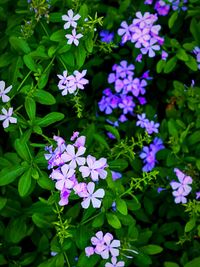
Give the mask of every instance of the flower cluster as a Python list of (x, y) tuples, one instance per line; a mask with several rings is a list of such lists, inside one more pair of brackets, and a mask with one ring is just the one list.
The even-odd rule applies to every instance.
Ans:
[(75, 93), (75, 91), (80, 89), (83, 90), (85, 85), (89, 83), (89, 81), (83, 77), (86, 75), (87, 70), (82, 70), (84, 71), (80, 72), (77, 70), (74, 71), (72, 75), (68, 75), (68, 73), (66, 69), (63, 73), (63, 75), (57, 75), (60, 80), (58, 84), (59, 91), (60, 90), (62, 90), (62, 93), (61, 93), (63, 96), (69, 94), (67, 93), (71, 94)]
[(122, 267), (124, 266), (124, 262), (121, 262), (123, 261), (117, 263), (117, 257), (119, 256), (120, 240), (116, 240), (111, 233), (107, 233), (104, 235), (102, 231), (98, 231), (95, 236), (94, 235), (91, 239), (92, 246), (88, 247), (85, 248), (85, 250), (86, 256), (90, 257), (91, 255), (96, 254), (100, 255), (103, 259), (107, 259), (111, 256), (110, 255), (112, 256), (112, 261), (113, 265), (109, 263), (106, 263), (105, 267), (116, 266)]
[[(9, 127), (9, 123), (17, 123), (17, 119), (13, 117), (12, 118), (13, 113), (13, 109), (11, 106), (7, 111), (3, 106), (2, 110), (2, 114), (0, 114), (0, 121), (3, 121), (3, 127), (5, 128)], [(12, 88), (12, 85), (6, 88), (5, 87), (5, 83), (4, 81), (0, 81), (0, 98), (1, 98), (3, 103), (5, 103), (9, 102), (10, 98), (10, 97), (6, 95), (9, 93)]]
[(193, 52), (196, 56), (196, 60), (198, 64), (198, 69), (200, 69), (200, 47), (198, 47), (196, 46), (193, 51)]
[(77, 26), (77, 22), (80, 18), (81, 16), (78, 14), (74, 15), (74, 13), (72, 9), (70, 9), (69, 11), (68, 9), (67, 15), (63, 15), (62, 18), (63, 21), (67, 21), (66, 22), (64, 25), (64, 29), (69, 29), (71, 26), (73, 29), (71, 34), (67, 34), (64, 36), (68, 39), (67, 44), (73, 44), (77, 46), (79, 45), (79, 39), (83, 37), (84, 36), (80, 33), (77, 34), (76, 30)]
[(143, 112), (140, 116), (139, 114), (137, 115), (138, 121), (137, 120), (136, 125), (142, 127), (140, 128), (145, 128), (145, 130), (146, 130), (148, 134), (157, 133), (158, 133), (158, 128), (160, 124), (158, 123), (153, 122), (155, 121), (150, 121), (146, 118), (146, 114), (144, 113)]
[[(84, 209), (87, 209), (91, 203), (94, 208), (99, 208), (101, 205), (101, 199), (104, 197), (105, 193), (103, 189), (99, 189), (95, 191), (95, 182), (107, 177), (107, 171), (104, 169), (108, 166), (106, 158), (100, 158), (98, 161), (94, 156), (88, 155), (85, 159), (84, 155), (86, 150), (85, 143), (86, 139), (84, 135), (79, 137), (79, 133), (75, 132), (70, 140), (75, 142), (72, 144), (66, 144), (64, 140), (60, 137), (54, 135), (54, 139), (57, 143), (57, 147), (53, 150), (53, 146), (46, 147), (46, 151), (48, 151), (48, 154), (45, 154), (45, 159), (48, 160), (48, 169), (53, 169), (49, 177), (55, 182), (55, 186), (60, 192), (60, 199), (59, 206), (67, 205), (69, 201), (69, 197), (72, 192), (82, 198), (84, 200), (80, 203)], [(82, 178), (85, 180), (86, 177), (90, 177), (92, 181), (88, 183), (82, 182)], [(57, 167), (56, 169), (53, 167)]]
[(177, 168), (175, 168), (174, 171), (179, 181), (180, 182), (172, 181), (170, 184), (173, 190), (174, 190), (173, 193), (172, 193), (175, 198), (174, 200), (176, 204), (181, 203), (186, 203), (187, 201), (186, 196), (190, 193), (192, 189), (190, 185), (192, 182), (193, 181), (191, 177), (185, 174)]
[(156, 153), (162, 149), (164, 149), (164, 147), (163, 143), (161, 139), (157, 137), (155, 137), (152, 144), (150, 144), (149, 148), (148, 146), (144, 146), (142, 152), (140, 154), (140, 158), (143, 159), (143, 163), (145, 164), (142, 169), (143, 171), (148, 172), (152, 170), (157, 162), (156, 157)]
[(154, 25), (158, 18), (156, 14), (150, 14), (149, 12), (145, 12), (143, 16), (140, 11), (136, 13), (136, 18), (133, 19), (132, 24), (128, 25), (126, 21), (121, 22), (121, 28), (118, 29), (118, 35), (122, 36), (122, 42), (123, 44), (127, 42), (128, 41), (132, 41), (130, 42), (135, 43), (135, 47), (140, 49), (141, 53), (144, 54), (148, 54), (149, 57), (154, 57), (155, 55), (155, 51), (156, 51), (160, 50), (160, 46), (164, 43), (164, 39), (158, 35), (161, 28), (161, 26), (159, 25)]
[[(189, 1), (185, 0), (181, 0), (183, 1), (177, 0), (166, 0), (168, 1), (161, 0), (157, 0), (155, 4), (154, 8), (158, 14), (159, 15), (164, 16), (168, 15), (171, 6), (172, 10), (177, 11), (175, 10), (182, 11), (180, 10), (185, 11), (188, 9), (187, 8), (184, 4), (185, 4)], [(146, 0), (145, 3), (146, 4), (152, 4), (153, 1), (151, 0)]]
[[(119, 122), (123, 122), (127, 120), (127, 114), (133, 115), (134, 108), (137, 101), (141, 104), (145, 104), (146, 102), (144, 95), (146, 91), (145, 87), (147, 86), (147, 80), (150, 79), (147, 72), (142, 75), (142, 77), (138, 78), (134, 77), (134, 72), (135, 66), (132, 64), (129, 65), (127, 61), (123, 59), (119, 64), (115, 64), (112, 68), (113, 72), (109, 74), (108, 79), (108, 83), (114, 85), (114, 94), (110, 88), (106, 88), (103, 92), (103, 97), (98, 103), (100, 111), (101, 111), (108, 115), (112, 113), (116, 109), (120, 110)], [(115, 122), (114, 126), (118, 126), (118, 122)]]

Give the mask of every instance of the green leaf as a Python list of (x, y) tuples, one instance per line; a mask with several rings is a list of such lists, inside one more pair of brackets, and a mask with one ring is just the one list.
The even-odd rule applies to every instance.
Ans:
[(121, 223), (116, 215), (112, 213), (107, 213), (106, 215), (109, 226), (110, 224), (113, 228), (117, 229), (120, 229), (121, 227)]
[(27, 42), (22, 38), (14, 36), (11, 36), (9, 39), (9, 41), (11, 45), (16, 51), (21, 52), (25, 54), (27, 54), (31, 52), (31, 50)]
[(76, 48), (75, 52), (76, 66), (77, 64), (78, 68), (81, 68), (83, 65), (85, 61), (86, 57), (86, 51), (82, 45), (80, 45)]
[(30, 154), (31, 156), (27, 143), (24, 142), (20, 139), (16, 139), (15, 142), (14, 147), (15, 145), (15, 149), (17, 153), (20, 157), (26, 161), (30, 161), (31, 159)]
[(193, 132), (188, 138), (187, 142), (189, 146), (193, 145), (199, 142), (200, 142), (200, 130)]
[(128, 166), (128, 162), (126, 160), (122, 159), (116, 159), (116, 160), (109, 162), (108, 162), (110, 169), (117, 171), (121, 171), (125, 170)]
[(7, 200), (6, 198), (0, 197), (0, 210), (3, 209), (6, 204)]
[(60, 42), (64, 40), (65, 40), (66, 31), (62, 29), (60, 30), (59, 30), (55, 32), (50, 36), (50, 40), (56, 42)]
[(46, 85), (48, 81), (50, 72), (49, 71), (47, 72), (42, 73), (42, 74), (39, 78), (38, 83), (38, 87), (39, 89), (43, 89)]
[(63, 114), (59, 112), (52, 112), (48, 114), (44, 117), (40, 119), (37, 119), (37, 125), (41, 127), (46, 127), (54, 123), (64, 119), (64, 114)]
[(37, 182), (41, 188), (49, 190), (53, 190), (55, 185), (54, 186), (54, 181), (53, 183), (52, 179), (50, 179), (46, 172), (41, 171), (39, 177), (39, 179), (37, 179)]
[(118, 198), (117, 200), (116, 198), (116, 205), (117, 209), (121, 214), (126, 215), (128, 214), (128, 209), (127, 208), (126, 201), (122, 199)]
[(92, 223), (92, 227), (97, 228), (101, 227), (104, 223), (104, 213), (101, 213), (99, 216), (94, 219)]
[(12, 62), (13, 62), (13, 55), (10, 53), (5, 52), (5, 53), (0, 56), (0, 68), (7, 66)]
[(26, 236), (27, 228), (26, 222), (24, 218), (22, 217), (17, 217), (19, 218), (14, 218), (14, 219), (10, 221), (6, 230), (6, 235), (9, 241), (13, 243), (17, 243), (19, 242)]
[(49, 17), (49, 21), (52, 22), (62, 22), (62, 17), (63, 13), (55, 12), (50, 12)]
[(189, 218), (191, 219), (186, 223), (184, 231), (185, 229), (185, 232), (189, 232), (195, 227), (196, 223), (196, 218), (192, 217), (193, 218)]
[(196, 59), (190, 55), (188, 55), (189, 59), (189, 60), (185, 62), (185, 63), (191, 70), (196, 71), (198, 70), (198, 65)]
[(198, 44), (199, 46), (200, 44), (200, 32), (199, 25), (198, 21), (194, 18), (192, 18), (190, 25), (190, 31), (192, 34), (195, 40)]
[(89, 257), (86, 256), (84, 251), (80, 256), (78, 260), (77, 267), (87, 267), (85, 266), (91, 267), (100, 266), (96, 263), (99, 261), (99, 256), (94, 254), (95, 255), (92, 255)]
[(164, 267), (178, 267), (180, 266), (176, 263), (172, 262), (164, 262)]
[(48, 228), (52, 226), (53, 225), (49, 222), (48, 221), (47, 217), (43, 215), (40, 213), (35, 213), (32, 215), (32, 219), (36, 226), (38, 226), (40, 228)]
[(156, 69), (157, 73), (161, 73), (164, 67), (165, 67), (166, 61), (161, 59), (161, 60), (158, 61), (156, 67)]
[(5, 168), (0, 171), (0, 186), (3, 186), (11, 183), (19, 176), (24, 172), (26, 168), (21, 166), (12, 166), (14, 167)]
[(79, 20), (84, 21), (84, 19), (88, 17), (88, 6), (85, 4), (83, 4), (80, 8), (78, 13), (80, 14), (81, 18), (81, 19)]
[(61, 62), (63, 61), (64, 63), (65, 64), (71, 67), (74, 67), (75, 63), (75, 58), (74, 54), (70, 51), (67, 52), (63, 54), (59, 56), (61, 57), (59, 57)]
[(178, 11), (174, 12), (173, 13), (169, 19), (168, 21), (168, 25), (170, 29), (172, 28), (174, 24), (178, 17)]
[(23, 58), (23, 60), (25, 64), (31, 71), (36, 72), (37, 72), (37, 65), (36, 65), (34, 60), (33, 59), (29, 53), (28, 55), (24, 55)]
[(157, 245), (149, 244), (151, 245), (144, 246), (141, 248), (143, 252), (149, 255), (154, 255), (162, 252), (163, 250), (163, 248)]
[(34, 97), (37, 102), (41, 104), (48, 105), (52, 105), (56, 103), (56, 100), (53, 95), (46, 91), (42, 90), (36, 90), (35, 94), (34, 92)]
[(105, 129), (110, 132), (116, 137), (119, 142), (120, 139), (120, 135), (118, 130), (114, 127), (110, 125), (105, 125)]
[(99, 134), (95, 133), (93, 136), (93, 137), (97, 142), (105, 147), (105, 148), (110, 149), (110, 148), (106, 140)]
[(189, 56), (187, 54), (184, 49), (180, 48), (180, 50), (179, 48), (176, 54), (176, 57), (181, 60), (184, 61), (188, 61), (189, 60)]
[(27, 196), (29, 191), (31, 187), (31, 182), (32, 176), (31, 178), (32, 170), (30, 167), (28, 170), (24, 172), (24, 174), (20, 177), (18, 185), (18, 191), (20, 196), (23, 197)]
[(86, 50), (90, 53), (92, 53), (94, 45), (93, 41), (94, 33), (93, 32), (89, 32), (87, 35), (87, 38), (85, 40), (85, 46)]
[(33, 121), (35, 118), (36, 110), (36, 106), (35, 102), (32, 98), (28, 97), (26, 97), (25, 102), (25, 106), (26, 112), (30, 120)]
[(174, 57), (173, 57), (166, 62), (164, 69), (164, 73), (169, 73), (175, 68), (177, 61), (177, 59), (175, 55)]
[(195, 258), (191, 261), (190, 261), (183, 266), (185, 267), (196, 267), (200, 266), (200, 257), (197, 257)]

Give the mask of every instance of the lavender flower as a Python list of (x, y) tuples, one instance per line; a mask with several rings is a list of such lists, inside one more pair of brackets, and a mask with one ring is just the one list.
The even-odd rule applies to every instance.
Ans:
[(84, 154), (86, 149), (85, 147), (79, 147), (77, 150), (77, 152), (75, 152), (75, 148), (74, 146), (69, 144), (66, 148), (66, 152), (63, 153), (61, 157), (64, 162), (70, 162), (69, 165), (69, 167), (75, 169), (77, 165), (84, 165), (85, 163), (85, 158), (80, 156)]
[(154, 7), (156, 11), (157, 11), (159, 15), (164, 16), (165, 16), (169, 13), (170, 7), (170, 5), (167, 5), (164, 1), (160, 0), (156, 2), (155, 7)]
[(196, 60), (198, 64), (199, 62), (198, 66), (198, 69), (200, 69), (200, 47), (198, 47), (196, 46), (193, 51), (193, 52), (196, 56)]
[(125, 266), (125, 262), (123, 261), (121, 261), (117, 262), (117, 258), (116, 257), (112, 257), (111, 259), (111, 263), (108, 263), (108, 261), (105, 265), (105, 267), (124, 267)]
[(153, 122), (155, 121), (150, 121), (146, 118), (146, 114), (144, 113), (140, 114), (142, 115), (137, 115), (138, 119), (137, 123), (136, 121), (136, 126), (140, 126), (141, 128), (145, 128), (145, 130), (146, 130), (148, 134), (157, 133), (158, 133), (158, 128), (160, 124), (158, 123)]
[(72, 30), (72, 34), (67, 34), (64, 36), (68, 39), (67, 44), (72, 44), (74, 43), (77, 47), (79, 44), (79, 39), (83, 37), (83, 35), (79, 33), (79, 34), (76, 33), (76, 29), (75, 28)]
[(93, 182), (89, 182), (87, 186), (87, 195), (83, 198), (85, 199), (81, 202), (81, 206), (85, 209), (86, 209), (89, 207), (91, 201), (94, 208), (100, 208), (101, 204), (101, 200), (104, 197), (105, 193), (104, 189), (99, 189), (95, 192), (94, 193), (95, 188), (95, 184)]
[(3, 128), (5, 128), (9, 127), (9, 123), (17, 123), (17, 119), (13, 117), (12, 116), (13, 112), (13, 108), (11, 106), (8, 110), (8, 111), (4, 108), (2, 108), (2, 113), (4, 113), (0, 115), (0, 121), (3, 120)]
[(9, 101), (10, 99), (10, 97), (6, 95), (9, 91), (10, 93), (11, 88), (12, 90), (12, 85), (6, 88), (5, 87), (5, 83), (4, 81), (0, 81), (0, 98), (2, 98), (2, 102), (4, 102), (4, 103)]
[(200, 191), (198, 192), (196, 192), (196, 199), (199, 199), (200, 197)]
[(74, 29), (75, 28), (77, 27), (77, 23), (76, 21), (80, 19), (81, 16), (78, 14), (77, 13), (74, 17), (74, 13), (72, 9), (70, 9), (69, 11), (68, 9), (67, 15), (64, 15), (62, 16), (62, 20), (67, 21), (64, 25), (64, 29), (66, 29), (70, 28), (71, 25)]
[(181, 171), (177, 168), (175, 168), (174, 171), (175, 172), (177, 177), (179, 181), (180, 182), (172, 181), (170, 184), (173, 190), (174, 190), (172, 194), (175, 196), (175, 203), (186, 203), (187, 201), (186, 196), (190, 193), (192, 189), (190, 185), (191, 183), (192, 185), (192, 179), (191, 177), (186, 175)]
[(114, 36), (114, 32), (110, 32), (106, 30), (102, 30), (100, 33), (101, 41), (107, 43), (109, 43), (113, 41)]
[(122, 176), (122, 174), (118, 172), (114, 171), (111, 171), (112, 177), (112, 178), (114, 181), (121, 178)]

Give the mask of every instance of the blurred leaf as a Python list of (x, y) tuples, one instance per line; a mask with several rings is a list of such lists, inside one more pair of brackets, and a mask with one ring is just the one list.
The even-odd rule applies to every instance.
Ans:
[(109, 168), (112, 170), (118, 171), (122, 171), (126, 169), (128, 166), (128, 162), (126, 160), (122, 159), (117, 159), (115, 160), (114, 160), (110, 162), (108, 162)]
[(185, 232), (189, 232), (195, 227), (196, 223), (196, 218), (192, 217), (193, 218), (189, 218), (191, 219), (186, 223), (184, 231), (185, 229)]
[(117, 209), (121, 214), (125, 215), (129, 214), (128, 213), (126, 202), (125, 200), (118, 198), (116, 200), (116, 205)]
[(36, 106), (35, 102), (32, 98), (28, 97), (26, 97), (25, 102), (25, 108), (28, 116), (31, 121), (33, 121), (35, 119), (36, 111)]
[(105, 125), (105, 129), (110, 132), (116, 137), (119, 142), (120, 139), (120, 135), (118, 130), (114, 127), (109, 125)]
[(10, 168), (5, 168), (0, 171), (0, 186), (3, 186), (11, 183), (26, 170), (26, 168), (21, 166), (20, 166), (16, 165), (18, 166), (8, 167)]
[(200, 257), (197, 257), (192, 260), (188, 262), (183, 266), (185, 267), (195, 267), (200, 266)]
[(27, 54), (31, 52), (31, 50), (27, 42), (23, 39), (19, 37), (13, 36), (12, 35), (9, 39), (9, 41), (12, 47), (17, 51), (22, 53)]
[(35, 62), (29, 53), (28, 55), (24, 55), (23, 58), (25, 65), (32, 71), (36, 73), (37, 71), (37, 66)]
[(175, 13), (174, 11), (168, 21), (168, 25), (170, 29), (172, 28), (174, 24), (178, 17), (178, 11), (175, 11)]
[(20, 139), (16, 139), (15, 142), (15, 149), (20, 157), (26, 161), (30, 162), (29, 161), (31, 160), (31, 156), (27, 143)]
[(192, 34), (194, 38), (198, 45), (200, 45), (200, 32), (199, 25), (198, 21), (194, 18), (192, 18), (190, 25), (190, 31)]
[(175, 56), (173, 57), (167, 61), (166, 62), (165, 66), (164, 67), (164, 73), (169, 73), (175, 68), (177, 61), (176, 57)]
[(162, 252), (163, 250), (163, 248), (157, 245), (150, 244), (150, 245), (145, 246), (141, 248), (143, 252), (149, 255), (154, 255)]
[(18, 185), (18, 191), (20, 196), (23, 197), (27, 196), (28, 193), (31, 187), (31, 178), (32, 180), (31, 176), (32, 170), (30, 167), (28, 170), (24, 172), (22, 176), (20, 177)]

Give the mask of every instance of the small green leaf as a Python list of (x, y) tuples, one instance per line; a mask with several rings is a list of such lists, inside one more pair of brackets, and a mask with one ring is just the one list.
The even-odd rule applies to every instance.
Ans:
[(35, 62), (29, 53), (28, 55), (24, 55), (23, 58), (23, 60), (25, 64), (31, 71), (36, 72), (37, 72), (37, 66)]
[(143, 252), (149, 255), (154, 255), (162, 252), (163, 250), (163, 248), (157, 245), (150, 244), (150, 245), (145, 246), (141, 248)]
[(197, 257), (195, 258), (184, 265), (184, 267), (196, 267), (200, 266), (200, 257)]
[(164, 67), (165, 67), (166, 61), (165, 61), (161, 59), (161, 60), (158, 61), (156, 67), (156, 69), (157, 73), (161, 73)]
[(40, 228), (48, 228), (52, 226), (52, 225), (49, 221), (48, 223), (47, 217), (39, 213), (35, 213), (32, 215), (32, 219), (36, 226), (38, 226)]
[(176, 263), (172, 262), (164, 262), (164, 267), (178, 267), (180, 266)]
[(23, 197), (27, 196), (28, 193), (31, 187), (31, 181), (32, 177), (31, 179), (32, 170), (30, 167), (28, 170), (24, 172), (24, 174), (20, 177), (18, 185), (18, 191), (20, 196)]
[(194, 38), (198, 45), (200, 45), (200, 32), (199, 25), (198, 21), (194, 18), (192, 18), (190, 25), (190, 31), (192, 34)]
[(0, 197), (0, 210), (3, 209), (6, 204), (7, 200), (6, 198)]
[(38, 185), (42, 188), (45, 189), (49, 190), (53, 190), (54, 186), (54, 181), (53, 183), (52, 179), (50, 179), (46, 172), (41, 171), (38, 179), (37, 180)]
[(66, 31), (62, 29), (60, 30), (59, 30), (55, 32), (50, 36), (50, 40), (56, 42), (60, 42), (66, 39), (65, 38)]
[(113, 228), (117, 229), (120, 229), (121, 227), (121, 223), (116, 215), (112, 213), (107, 213), (106, 215), (109, 226), (110, 224)]
[(120, 139), (120, 135), (118, 130), (114, 127), (110, 125), (105, 125), (105, 129), (110, 132), (116, 137), (119, 142)]
[(9, 241), (13, 243), (17, 243), (19, 242), (26, 236), (27, 228), (26, 222), (24, 218), (22, 217), (17, 217), (19, 218), (14, 218), (14, 219), (10, 221), (6, 230), (6, 235)]
[(128, 213), (126, 202), (125, 200), (118, 198), (116, 201), (116, 205), (117, 209), (121, 214), (125, 215), (129, 214)]
[(164, 69), (164, 73), (170, 73), (175, 67), (177, 62), (177, 58), (175, 56), (173, 57), (166, 62)]
[(26, 168), (21, 166), (12, 166), (14, 167), (5, 168), (0, 171), (0, 186), (3, 186), (11, 183), (19, 176), (24, 172)]
[(122, 159), (117, 159), (108, 163), (110, 168), (111, 169), (117, 171), (121, 171), (125, 170), (128, 166), (128, 162), (126, 160)]
[(198, 65), (196, 60), (193, 56), (189, 55), (188, 54), (189, 60), (184, 63), (192, 70), (195, 71), (199, 70), (198, 69)]
[(186, 223), (185, 228), (185, 232), (189, 232), (195, 227), (196, 223), (196, 218), (192, 217), (193, 218), (189, 218), (191, 219)]
[(101, 213), (99, 216), (94, 219), (92, 223), (92, 227), (97, 228), (101, 227), (104, 223), (104, 213)]
[(178, 17), (178, 11), (174, 12), (173, 13), (169, 19), (168, 21), (168, 25), (170, 29), (172, 28), (174, 24)]
[(22, 38), (14, 36), (11, 36), (9, 39), (9, 41), (11, 45), (16, 51), (21, 52), (25, 54), (27, 54), (31, 52), (31, 50), (27, 42)]
[(41, 104), (48, 105), (52, 105), (56, 103), (56, 101), (53, 95), (46, 91), (42, 90), (36, 90), (35, 94), (34, 95), (35, 100), (39, 103)]
[(20, 157), (26, 161), (30, 161), (31, 157), (31, 156), (27, 143), (23, 141), (20, 139), (16, 139), (15, 142), (15, 149), (17, 153)]
[(36, 106), (35, 102), (32, 98), (28, 97), (26, 97), (25, 102), (25, 108), (28, 116), (31, 121), (35, 119), (36, 110)]
[(181, 60), (184, 61), (188, 61), (189, 60), (189, 56), (187, 54), (184, 49), (180, 48), (180, 50), (179, 48), (176, 54), (176, 57)]
[(83, 46), (79, 45), (76, 49), (75, 52), (76, 66), (77, 64), (78, 68), (81, 68), (83, 65), (85, 61), (86, 57), (86, 51)]
[(44, 117), (40, 119), (37, 119), (37, 125), (41, 127), (46, 127), (54, 123), (64, 119), (64, 114), (63, 114), (59, 112), (52, 112), (48, 114)]

